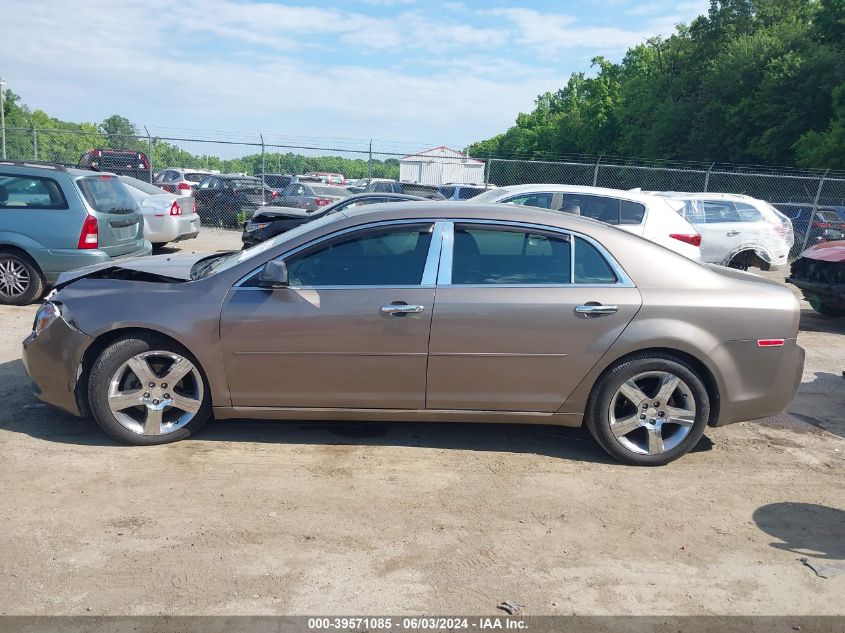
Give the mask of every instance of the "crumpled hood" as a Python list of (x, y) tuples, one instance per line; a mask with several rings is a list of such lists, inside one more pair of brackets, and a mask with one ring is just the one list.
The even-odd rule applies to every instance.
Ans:
[(219, 253), (200, 253), (146, 256), (106, 262), (62, 273), (58, 278), (55, 287), (57, 289), (73, 281), (110, 269), (119, 269), (157, 275), (168, 278), (189, 281), (191, 268), (199, 261)]
[(304, 219), (302, 218), (310, 219), (317, 216), (316, 212), (296, 207), (287, 207), (268, 205), (258, 209), (252, 216), (251, 221), (255, 222), (262, 218), (270, 220), (279, 219)]

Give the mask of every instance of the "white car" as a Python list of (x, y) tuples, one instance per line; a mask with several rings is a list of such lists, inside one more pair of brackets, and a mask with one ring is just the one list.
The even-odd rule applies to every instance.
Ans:
[(671, 200), (683, 202), (681, 212), (693, 225), (702, 236), (702, 257), (703, 261), (745, 270), (752, 266), (764, 270), (775, 269), (785, 266), (794, 241), (793, 227), (789, 219), (766, 201), (739, 194), (709, 193), (659, 192)]
[(150, 241), (154, 248), (159, 248), (169, 242), (175, 242), (195, 238), (198, 234), (201, 222), (195, 208), (195, 202), (192, 196), (180, 196), (169, 193), (151, 184), (128, 176), (118, 176), (137, 203), (144, 216), (144, 238)]
[(221, 172), (217, 170), (178, 168), (170, 167), (159, 172), (154, 179), (153, 183), (168, 192), (180, 195), (190, 195), (192, 191), (196, 189), (198, 184), (209, 175), (217, 175)]
[(595, 187), (553, 184), (527, 184), (493, 189), (472, 198), (472, 202), (496, 202), (539, 207), (573, 213), (613, 225), (657, 243), (694, 260), (700, 261), (702, 237), (679, 212), (683, 204), (664, 197), (635, 192)]

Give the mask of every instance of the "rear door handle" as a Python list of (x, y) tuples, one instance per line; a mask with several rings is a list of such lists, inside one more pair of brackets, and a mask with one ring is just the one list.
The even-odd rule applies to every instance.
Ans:
[(424, 305), (394, 304), (381, 306), (380, 311), (381, 313), (399, 316), (407, 314), (412, 314), (424, 312)]
[(728, 231), (726, 234), (727, 236), (732, 237), (740, 234), (740, 231)]
[(596, 317), (614, 314), (618, 311), (618, 306), (595, 304), (588, 304), (576, 306), (575, 311), (577, 314), (581, 314), (587, 317)]

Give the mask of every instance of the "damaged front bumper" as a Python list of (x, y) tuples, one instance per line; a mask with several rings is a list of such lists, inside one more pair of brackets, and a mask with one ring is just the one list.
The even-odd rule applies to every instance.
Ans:
[(82, 416), (83, 412), (77, 392), (77, 382), (82, 372), (82, 360), (85, 352), (93, 341), (91, 337), (77, 329), (62, 316), (57, 316), (39, 331), (33, 330), (23, 342), (22, 360), (30, 380), (33, 393), (40, 400), (76, 416)]

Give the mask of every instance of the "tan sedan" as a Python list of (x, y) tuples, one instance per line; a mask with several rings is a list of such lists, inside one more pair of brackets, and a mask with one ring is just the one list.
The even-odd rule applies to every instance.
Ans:
[(318, 219), (243, 252), (229, 254), (160, 256), (94, 267), (66, 274), (38, 313), (33, 332), (24, 343), (24, 359), (38, 397), (76, 415), (91, 415), (113, 437), (134, 444), (158, 444), (186, 438), (212, 418), (513, 422), (588, 427), (599, 444), (621, 461), (645, 465), (665, 464), (695, 447), (706, 427), (764, 417), (783, 411), (799, 386), (804, 354), (796, 342), (800, 307), (789, 289), (747, 273), (697, 263), (640, 237), (588, 219), (550, 211), (493, 204), (409, 202), (371, 206)]

